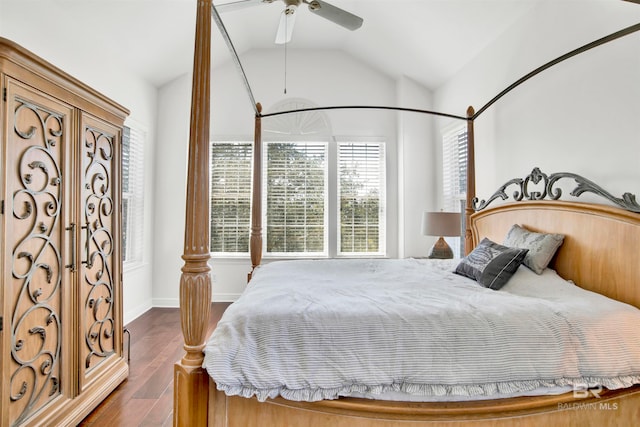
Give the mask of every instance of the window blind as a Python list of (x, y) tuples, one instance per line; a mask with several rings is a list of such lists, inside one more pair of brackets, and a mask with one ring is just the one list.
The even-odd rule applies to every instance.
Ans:
[(383, 143), (359, 142), (344, 142), (339, 144), (338, 160), (339, 166), (339, 202), (340, 206), (339, 219), (339, 255), (358, 254), (384, 254), (385, 213), (385, 162), (384, 147)]
[(266, 178), (263, 182), (265, 186), (263, 193), (266, 197), (265, 207), (266, 211), (266, 254), (326, 255), (327, 251), (327, 216), (326, 212), (327, 200), (327, 142), (268, 142), (266, 146), (267, 154)]
[(147, 133), (136, 127), (129, 127), (125, 126), (123, 130), (122, 147), (122, 229), (123, 237), (122, 241), (123, 261), (127, 265), (138, 262), (142, 262), (143, 253), (144, 223), (144, 148)]
[[(451, 128), (443, 134), (443, 199), (443, 207), (444, 211), (453, 212), (464, 212), (463, 204), (466, 199), (467, 155), (468, 149), (467, 129), (465, 123)], [(461, 256), (463, 255), (462, 237), (454, 239), (448, 239), (453, 251)]]
[(223, 254), (249, 253), (250, 221), (251, 213), (252, 144), (248, 142), (213, 142), (211, 152), (211, 212), (210, 220), (211, 234), (211, 252)]
[(444, 211), (457, 212), (461, 211), (460, 201), (465, 199), (466, 191), (467, 159), (467, 137), (466, 126), (457, 126), (443, 135), (443, 194), (444, 198), (443, 207)]

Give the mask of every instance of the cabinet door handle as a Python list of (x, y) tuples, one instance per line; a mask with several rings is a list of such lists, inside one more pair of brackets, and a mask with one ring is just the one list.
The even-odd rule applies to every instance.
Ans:
[(90, 258), (91, 257), (89, 247), (92, 245), (90, 244), (91, 238), (91, 227), (88, 222), (86, 224), (81, 227), (79, 227), (86, 231), (84, 232), (87, 234), (86, 238), (85, 247), (87, 258), (85, 261), (80, 261), (81, 263), (86, 265), (88, 269), (89, 268), (93, 267), (93, 263)]
[(92, 262), (90, 262), (90, 245), (91, 233), (89, 221), (83, 226), (80, 227), (86, 231), (86, 245), (85, 243), (86, 251), (86, 260), (81, 261), (81, 263), (86, 265), (88, 269), (92, 268)]
[(71, 263), (66, 265), (65, 264), (65, 268), (69, 268), (72, 272), (76, 272), (76, 242), (75, 223), (71, 223), (65, 230), (70, 231), (71, 243)]

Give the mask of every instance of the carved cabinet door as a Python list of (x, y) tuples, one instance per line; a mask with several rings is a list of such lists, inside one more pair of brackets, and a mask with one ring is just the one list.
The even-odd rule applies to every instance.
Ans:
[(12, 426), (29, 423), (58, 409), (72, 398), (77, 382), (72, 365), (75, 357), (73, 339), (76, 320), (73, 309), (74, 295), (73, 228), (71, 224), (71, 188), (73, 176), (70, 169), (72, 154), (70, 143), (72, 139), (74, 110), (69, 106), (16, 81), (6, 78), (6, 99), (1, 119), (4, 144), (4, 158), (0, 183), (4, 182), (4, 211), (0, 241), (3, 247), (1, 265), (2, 281), (0, 299), (3, 318), (2, 339), (2, 388), (0, 405), (3, 409), (0, 424)]
[(80, 187), (79, 214), (81, 231), (80, 238), (80, 247), (82, 258), (79, 274), (79, 287), (81, 332), (80, 355), (80, 386), (83, 391), (92, 381), (119, 359), (122, 355), (121, 334), (115, 332), (122, 330), (121, 320), (121, 298), (119, 284), (121, 280), (120, 262), (120, 248), (121, 236), (114, 235), (115, 230), (119, 230), (120, 214), (120, 182), (113, 177), (119, 177), (121, 129), (82, 112), (80, 123), (80, 155), (79, 168)]

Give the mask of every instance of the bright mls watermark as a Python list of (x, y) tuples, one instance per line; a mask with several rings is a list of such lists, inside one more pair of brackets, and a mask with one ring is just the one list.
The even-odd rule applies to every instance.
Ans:
[[(605, 410), (614, 411), (618, 409), (618, 402), (599, 402), (582, 402), (558, 403), (558, 410)], [(591, 398), (600, 399), (603, 388), (600, 384), (591, 387), (587, 384), (577, 384), (573, 386), (573, 395), (574, 399), (584, 399)]]

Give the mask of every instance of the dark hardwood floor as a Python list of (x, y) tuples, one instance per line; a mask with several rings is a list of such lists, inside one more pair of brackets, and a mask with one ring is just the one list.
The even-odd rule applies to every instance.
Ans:
[[(172, 426), (173, 388), (173, 366), (184, 354), (179, 312), (178, 308), (153, 308), (127, 325), (131, 335), (130, 370), (129, 377), (79, 425), (86, 427), (108, 426), (112, 427), (147, 426)], [(212, 303), (209, 332), (214, 328), (229, 303)], [(127, 350), (127, 338), (125, 333), (125, 355)]]

